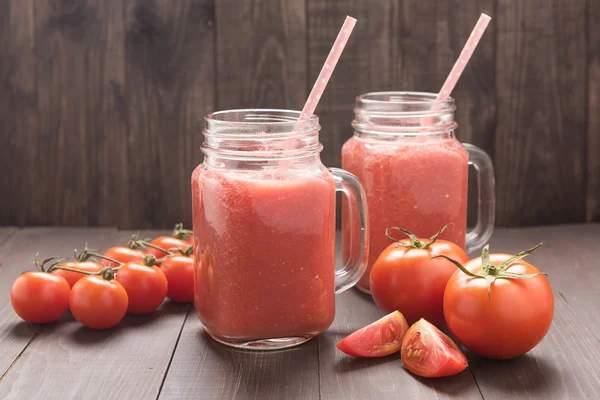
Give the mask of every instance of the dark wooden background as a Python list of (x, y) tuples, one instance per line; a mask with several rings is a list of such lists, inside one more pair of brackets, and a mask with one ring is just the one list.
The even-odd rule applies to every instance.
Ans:
[(495, 161), (497, 181), (497, 221), (499, 225), (531, 225), (598, 221), (600, 215), (600, 1), (592, 0), (352, 0), (342, 1), (312, 0), (1, 0), (0, 5), (0, 172), (2, 179), (0, 225), (91, 225), (143, 228), (171, 227), (176, 221), (191, 221), (189, 176), (199, 161), (203, 116), (210, 111), (238, 107), (268, 107), (300, 109), (347, 13), (359, 21), (317, 112), (322, 122), (323, 161), (329, 166), (340, 166), (340, 147), (352, 133), (350, 125), (354, 96), (368, 91), (389, 90), (438, 91), (481, 11), (494, 18), (454, 94), (458, 103), (459, 139), (483, 147)]

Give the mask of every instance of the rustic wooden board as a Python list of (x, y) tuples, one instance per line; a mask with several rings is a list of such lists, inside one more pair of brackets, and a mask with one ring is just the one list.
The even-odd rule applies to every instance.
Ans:
[(518, 1), (497, 1), (497, 40), (496, 71), (497, 109), (495, 147), (495, 164), (498, 183), (499, 224), (515, 226), (583, 222), (585, 217), (585, 169), (586, 139), (578, 132), (585, 132), (587, 90), (586, 85), (586, 33), (584, 28), (586, 17), (586, 0), (559, 1), (550, 3), (544, 0)]
[[(0, 397), (31, 398), (112, 398), (145, 399), (157, 397), (190, 305), (172, 303), (167, 301), (154, 313), (144, 316), (127, 316), (119, 328), (103, 331), (96, 331), (85, 328), (68, 316), (58, 323), (39, 329), (37, 335), (4, 378), (0, 387)], [(30, 243), (44, 242), (59, 249), (58, 239), (66, 244), (73, 239), (80, 241), (91, 236), (90, 247), (105, 247), (118, 243), (125, 243), (133, 232), (104, 232), (90, 229), (90, 236), (78, 229), (55, 233), (54, 244), (48, 240), (49, 231)], [(142, 237), (156, 236), (159, 232), (143, 232)], [(17, 325), (20, 330), (24, 327)]]
[[(3, 383), (0, 387), (0, 391), (6, 391), (7, 387), (4, 383), (7, 371), (24, 350), (39, 333), (42, 329), (40, 325), (34, 325), (23, 322), (13, 311), (9, 295), (13, 282), (22, 273), (34, 269), (33, 260), (38, 251), (40, 259), (54, 256), (65, 257), (71, 256), (74, 248), (82, 248), (86, 239), (91, 244), (96, 243), (105, 243), (116, 232), (111, 229), (102, 229), (88, 230), (80, 228), (29, 228), (25, 230), (19, 230), (7, 240), (1, 241), (0, 250), (0, 292), (4, 294), (0, 298), (0, 341), (2, 348), (0, 355), (0, 379)], [(37, 380), (33, 385), (30, 381), (30, 385), (37, 386)]]
[(214, 9), (212, 0), (189, 0), (173, 2), (168, 0), (148, 1), (137, 0), (126, 3), (126, 41), (128, 129), (127, 141), (122, 143), (128, 150), (128, 178), (131, 185), (122, 189), (129, 195), (129, 208), (123, 210), (126, 222), (118, 226), (122, 228), (135, 229), (151, 228), (158, 226), (169, 227), (178, 222), (191, 223), (191, 173), (200, 160), (200, 134), (204, 125), (203, 117), (214, 108)]
[(308, 86), (306, 68), (306, 13), (305, 0), (289, 1), (278, 0), (268, 1), (256, 1), (216, 0), (216, 18), (218, 22), (216, 27), (217, 105), (218, 110), (241, 108), (267, 108), (300, 110), (306, 99)]
[[(27, 168), (27, 175), (32, 176), (35, 184), (31, 194), (42, 203), (33, 202), (27, 205), (31, 211), (26, 223), (30, 225), (76, 225), (103, 224), (97, 216), (110, 214), (105, 208), (115, 204), (111, 199), (122, 182), (115, 181), (123, 169), (120, 163), (118, 138), (123, 136), (123, 123), (114, 107), (123, 107), (119, 102), (119, 88), (124, 78), (124, 69), (119, 57), (118, 24), (122, 14), (119, 3), (88, 0), (79, 2), (29, 2), (29, 14), (33, 15), (36, 57), (37, 104), (39, 108), (39, 128), (36, 140), (29, 143), (29, 151), (35, 151), (36, 161)], [(104, 155), (102, 151), (108, 151), (107, 160), (100, 160)], [(110, 160), (105, 168), (103, 161)]]
[(524, 356), (508, 361), (491, 361), (471, 355), (469, 357), (470, 367), (485, 399), (504, 399), (508, 398), (531, 399), (594, 399), (600, 397), (600, 356), (596, 334), (590, 330), (560, 296), (556, 296), (554, 322), (546, 338), (535, 348)]
[(215, 399), (245, 398), (260, 399), (319, 399), (319, 371), (317, 339), (291, 350), (272, 353), (240, 351), (228, 348), (216, 342), (205, 333), (198, 318), (192, 309), (189, 314), (161, 392), (160, 399), (200, 398)]
[[(131, 229), (172, 226), (176, 221), (191, 221), (190, 173), (202, 158), (200, 150), (203, 116), (212, 110), (239, 107), (274, 107), (300, 109), (346, 14), (356, 16), (359, 21), (317, 111), (322, 123), (323, 159), (326, 166), (340, 166), (340, 147), (352, 134), (352, 110), (355, 96), (369, 91), (390, 90), (438, 91), (480, 12), (488, 13), (493, 19), (455, 91), (459, 139), (481, 146), (496, 161), (498, 224), (511, 226), (596, 221), (600, 212), (600, 165), (597, 158), (600, 107), (599, 4), (592, 0), (547, 0), (405, 1), (381, 0), (365, 1), (202, 0), (60, 1), (6, 0), (0, 6), (0, 85), (4, 101), (0, 102), (0, 130), (6, 139), (0, 150), (0, 171), (27, 171), (4, 176), (3, 185), (13, 195), (0, 197), (1, 225), (101, 225)], [(468, 218), (474, 223), (473, 205)]]
[[(30, 221), (34, 214), (43, 211), (39, 204), (45, 204), (44, 187), (36, 177), (37, 167), (39, 159), (39, 130), (36, 76), (36, 59), (34, 45), (34, 23), (29, 2), (20, 0), (0, 1), (0, 97), (0, 135), (3, 139), (0, 149), (0, 169), (2, 173), (2, 185), (5, 195), (0, 196), (0, 207), (3, 211), (0, 217), (0, 225), (21, 225)], [(19, 169), (28, 173), (13, 173)], [(35, 211), (31, 209), (33, 205), (37, 206)]]
[(588, 1), (588, 16), (587, 27), (588, 31), (587, 44), (588, 75), (587, 134), (587, 208), (586, 222), (597, 221), (600, 219), (600, 161), (597, 156), (600, 152), (600, 47), (597, 43), (600, 43), (600, 2), (592, 0)]
[[(515, 252), (544, 240), (544, 246), (528, 258), (532, 263), (547, 271), (555, 292), (556, 304), (555, 318), (548, 336), (528, 355), (509, 361), (489, 361), (469, 354), (470, 369), (455, 377), (431, 380), (415, 378), (404, 369), (397, 354), (377, 360), (352, 359), (337, 351), (334, 344), (344, 336), (383, 315), (368, 297), (353, 289), (338, 297), (336, 319), (331, 328), (317, 339), (295, 349), (273, 353), (244, 352), (227, 348), (207, 337), (191, 306), (166, 303), (153, 315), (135, 318), (128, 316), (123, 324), (115, 329), (103, 332), (84, 329), (67, 315), (58, 323), (42, 327), (21, 323), (12, 310), (8, 296), (0, 302), (0, 341), (3, 351), (0, 355), (0, 397), (5, 398), (205, 398), (299, 398), (306, 399), (367, 398), (396, 398), (400, 394), (407, 398), (508, 398), (555, 399), (596, 398), (600, 397), (600, 354), (598, 350), (600, 319), (596, 314), (600, 298), (600, 281), (591, 266), (596, 265), (594, 246), (600, 235), (600, 225), (584, 225), (519, 229), (497, 229), (491, 244), (493, 252)], [(7, 294), (16, 276), (28, 267), (31, 258), (37, 250), (41, 256), (52, 254), (67, 256), (85, 240), (98, 249), (126, 240), (131, 232), (117, 232), (109, 229), (41, 228), (16, 231), (0, 228), (0, 290)], [(143, 232), (141, 236), (151, 236), (157, 233)]]

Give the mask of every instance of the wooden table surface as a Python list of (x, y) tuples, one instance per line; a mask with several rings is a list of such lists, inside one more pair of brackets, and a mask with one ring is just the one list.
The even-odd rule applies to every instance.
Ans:
[[(600, 399), (600, 267), (596, 252), (600, 236), (600, 225), (573, 225), (536, 228), (497, 229), (490, 247), (494, 252), (514, 252), (544, 241), (545, 245), (528, 259), (547, 272), (555, 293), (555, 314), (553, 324), (546, 338), (530, 353), (511, 361), (490, 361), (468, 354), (470, 367), (458, 376), (438, 379), (422, 379), (413, 376), (404, 369), (397, 354), (378, 359), (354, 359), (339, 352), (333, 345), (342, 337), (382, 316), (373, 302), (356, 290), (349, 290), (338, 297), (335, 322), (325, 333), (298, 348), (271, 353), (249, 352), (234, 350), (216, 343), (205, 334), (191, 306), (165, 302), (155, 313), (145, 316), (127, 316), (122, 324), (112, 330), (96, 331), (81, 327), (68, 313), (57, 323), (45, 326), (25, 324), (13, 312), (9, 297), (11, 285), (19, 274), (31, 268), (34, 255), (39, 252), (41, 258), (49, 256), (68, 256), (86, 240), (91, 248), (102, 250), (114, 244), (126, 242), (131, 233), (107, 228), (0, 228), (0, 356), (0, 398), (17, 399), (230, 399), (431, 399), (446, 398), (479, 399), (533, 398), (538, 399)], [(143, 236), (155, 235), (160, 232), (144, 232)]]

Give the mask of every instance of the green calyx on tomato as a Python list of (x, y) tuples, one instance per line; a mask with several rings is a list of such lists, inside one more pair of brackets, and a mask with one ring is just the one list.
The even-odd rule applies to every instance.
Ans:
[[(413, 233), (398, 227), (392, 227), (386, 229), (386, 237), (392, 241), (396, 242), (395, 246), (400, 246), (409, 248), (420, 249), (428, 249), (448, 227), (450, 225), (455, 225), (452, 223), (448, 223), (439, 231), (428, 239), (427, 241), (423, 242), (415, 235)], [(401, 232), (408, 236), (410, 240), (410, 245), (390, 235), (393, 230)]]
[(187, 248), (181, 249), (179, 248), (177, 249), (179, 253), (183, 256), (189, 257), (193, 256), (194, 252), (193, 250), (193, 246), (189, 245), (185, 247)]
[(544, 243), (539, 243), (539, 244), (531, 248), (517, 254), (496, 266), (492, 265), (489, 254), (489, 245), (486, 245), (482, 250), (482, 254), (481, 258), (482, 268), (481, 272), (472, 272), (459, 262), (449, 257), (442, 255), (438, 255), (431, 258), (443, 258), (451, 262), (459, 268), (462, 272), (471, 277), (484, 279), (486, 283), (488, 293), (488, 297), (491, 303), (491, 284), (497, 279), (529, 279), (537, 277), (539, 275), (547, 276), (546, 272), (541, 272), (530, 274), (520, 274), (507, 271), (507, 268), (517, 261), (522, 259), (532, 253)]
[(151, 267), (156, 265), (160, 265), (164, 259), (165, 258), (158, 259), (152, 254), (146, 254), (146, 255), (143, 260), (143, 264), (146, 266)]

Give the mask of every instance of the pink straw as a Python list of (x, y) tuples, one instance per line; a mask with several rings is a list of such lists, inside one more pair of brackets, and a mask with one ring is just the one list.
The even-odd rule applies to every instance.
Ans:
[[(293, 130), (297, 130), (300, 122), (309, 120), (312, 116), (338, 62), (357, 21), (354, 17), (347, 16), (342, 26), (326, 60), (322, 68), (303, 108), (296, 124)], [(290, 161), (284, 161), (279, 164), (276, 176), (281, 177), (281, 174), (289, 167)]]
[(349, 16), (347, 16), (341, 29), (323, 66), (315, 83), (303, 108), (298, 121), (303, 121), (308, 120), (312, 116), (338, 62), (355, 25), (357, 20)]
[(488, 15), (482, 13), (477, 23), (465, 45), (459, 57), (443, 85), (437, 97), (437, 100), (447, 100), (453, 90), (471, 57), (491, 19)]

